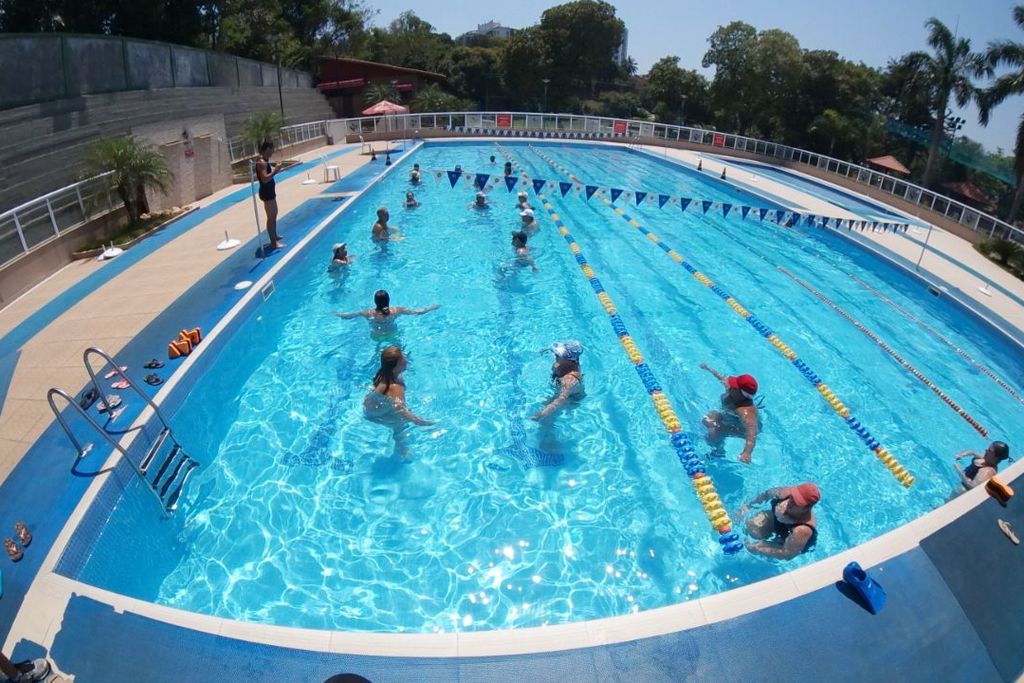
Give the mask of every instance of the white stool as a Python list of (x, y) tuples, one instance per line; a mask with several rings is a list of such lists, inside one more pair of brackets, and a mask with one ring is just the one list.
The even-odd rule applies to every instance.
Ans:
[(336, 181), (340, 179), (340, 173), (338, 165), (328, 165), (328, 161), (326, 156), (322, 156), (321, 161), (324, 167), (324, 184), (330, 180), (334, 180)]

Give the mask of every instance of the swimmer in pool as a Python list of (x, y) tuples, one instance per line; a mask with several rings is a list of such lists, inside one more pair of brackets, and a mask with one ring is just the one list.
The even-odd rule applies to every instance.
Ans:
[(406, 387), (402, 376), (408, 365), (407, 359), (398, 346), (387, 346), (380, 355), (380, 367), (372, 381), (372, 385), (363, 402), (364, 414), (368, 420), (392, 428), (396, 452), (404, 459), (407, 455), (407, 447), (405, 433), (410, 423), (421, 426), (431, 426), (434, 422), (417, 415), (406, 408)]
[(717, 448), (727, 436), (744, 436), (745, 444), (738, 460), (749, 464), (761, 425), (758, 406), (754, 402), (754, 397), (758, 389), (758, 384), (755, 378), (748, 374), (727, 377), (701, 362), (700, 367), (715, 376), (726, 388), (721, 397), (721, 410), (711, 411), (703, 418), (703, 423), (708, 429), (708, 443)]
[(414, 166), (410, 174), (410, 182), (415, 185), (420, 184), (421, 180), (421, 171), (418, 163), (413, 165)]
[(386, 207), (382, 207), (377, 210), (377, 221), (374, 225), (372, 231), (372, 239), (376, 242), (385, 242), (398, 237), (397, 233), (397, 228), (389, 225), (388, 221), (390, 217), (389, 213)]
[(528, 194), (524, 191), (520, 191), (517, 196), (517, 201), (516, 208), (521, 212), (532, 208), (528, 201)]
[(479, 209), (489, 208), (489, 206), (486, 195), (483, 191), (478, 191), (476, 194), (475, 199), (473, 203), (469, 205), (470, 208), (474, 208)]
[(537, 273), (538, 269), (527, 245), (528, 235), (525, 231), (520, 230), (511, 232), (512, 238), (511, 242), (516, 254), (515, 263), (519, 265), (529, 265), (533, 271)]
[(579, 360), (583, 350), (582, 344), (575, 340), (571, 340), (564, 342), (558, 342), (550, 346), (555, 358), (551, 370), (551, 378), (558, 392), (543, 408), (531, 416), (531, 420), (541, 420), (561, 408), (569, 398), (578, 400), (585, 395), (582, 373)]
[(813, 548), (817, 539), (817, 520), (812, 509), (820, 500), (821, 494), (816, 484), (805, 482), (795, 486), (768, 489), (740, 508), (736, 517), (743, 520), (751, 506), (770, 501), (770, 510), (760, 511), (746, 522), (747, 533), (756, 541), (746, 543), (747, 549), (753, 553), (777, 559), (791, 559)]
[(512, 165), (511, 161), (506, 161), (504, 165), (504, 173), (505, 177), (513, 175)]
[(346, 242), (333, 245), (333, 254), (331, 263), (327, 270), (332, 271), (337, 271), (349, 265), (354, 261), (355, 257), (348, 254)]
[(375, 308), (346, 313), (334, 312), (333, 315), (343, 319), (351, 319), (359, 317), (368, 318), (372, 338), (377, 342), (394, 338), (398, 331), (396, 318), (401, 315), (422, 315), (438, 309), (440, 305), (436, 304), (420, 309), (414, 309), (403, 307), (390, 307), (390, 297), (388, 292), (384, 290), (378, 290), (374, 296)]
[(539, 228), (539, 223), (536, 221), (534, 212), (531, 208), (527, 208), (519, 213), (522, 220), (521, 228), (520, 229), (530, 235), (535, 234)]
[(420, 202), (416, 199), (414, 193), (411, 191), (407, 191), (404, 202), (404, 206), (406, 209), (415, 208), (420, 206)]
[(493, 164), (496, 162), (496, 159), (494, 155), (491, 155), (489, 158), (490, 163)]
[[(993, 441), (987, 448), (983, 454), (968, 450), (960, 453), (954, 457), (954, 464), (961, 482), (961, 492), (969, 490), (986, 482), (996, 475), (1000, 463), (1009, 458), (1010, 454), (1008, 445), (1001, 441)], [(964, 468), (960, 467), (959, 459), (970, 457), (970, 463)]]

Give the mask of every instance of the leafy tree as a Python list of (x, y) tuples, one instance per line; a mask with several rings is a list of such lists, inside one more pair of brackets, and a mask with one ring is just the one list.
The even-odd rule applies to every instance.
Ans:
[(611, 4), (598, 0), (576, 0), (547, 9), (543, 12), (537, 34), (548, 63), (558, 67), (546, 75), (551, 79), (550, 91), (554, 96), (553, 101), (559, 101), (563, 96), (585, 92), (594, 93), (597, 82), (611, 80), (618, 70), (613, 58), (623, 38), (624, 23), (616, 17), (615, 9)]
[[(987, 125), (990, 119), (991, 110), (1011, 96), (1024, 94), (1024, 43), (1008, 40), (990, 43), (985, 57), (989, 68), (1006, 67), (1012, 70), (1001, 75), (984, 91), (979, 99), (980, 121), (983, 125)], [(1013, 167), (1016, 183), (1013, 199), (1006, 216), (1008, 222), (1014, 221), (1019, 211), (1024, 193), (1024, 114), (1019, 120), (1015, 142)], [(1024, 5), (1016, 5), (1013, 10), (1013, 18), (1018, 28), (1024, 29)]]
[(370, 82), (364, 89), (362, 94), (363, 100), (367, 105), (376, 103), (383, 100), (387, 100), (395, 102), (399, 99), (398, 94), (394, 87), (388, 82)]
[(668, 122), (680, 121), (687, 115), (691, 118), (701, 119), (707, 115), (707, 96), (708, 84), (706, 79), (695, 71), (682, 69), (679, 65), (680, 58), (676, 56), (668, 56), (662, 58), (651, 67), (641, 88), (641, 97), (645, 108), (654, 113), (659, 121)]
[(472, 108), (471, 104), (460, 98), (444, 91), (436, 84), (432, 84), (420, 90), (412, 100), (412, 111), (419, 113), (430, 112), (463, 111)]
[(145, 193), (146, 189), (168, 190), (173, 176), (160, 152), (154, 147), (128, 136), (102, 139), (92, 145), (87, 152), (85, 161), (91, 176), (113, 170), (112, 182), (133, 226), (138, 224), (140, 214), (149, 211)]
[(241, 136), (244, 142), (258, 150), (264, 141), (269, 141), (276, 144), (280, 136), (280, 130), (285, 122), (277, 112), (256, 112), (248, 116), (243, 125)]
[(437, 71), (445, 52), (452, 48), (453, 42), (449, 35), (436, 33), (432, 25), (419, 17), (412, 11), (406, 11), (388, 25), (387, 30), (376, 28), (372, 30), (368, 41), (371, 60), (424, 70)]
[(757, 31), (753, 26), (740, 21), (735, 21), (718, 29), (708, 38), (709, 48), (701, 61), (704, 68), (715, 67), (715, 73), (711, 88), (711, 98), (719, 120), (740, 133), (744, 133), (750, 124), (752, 104), (746, 99), (753, 96), (757, 87), (751, 62), (757, 37)]
[(933, 54), (913, 53), (906, 58), (922, 67), (931, 87), (933, 97), (931, 109), (932, 123), (932, 133), (923, 174), (923, 184), (929, 185), (933, 178), (937, 153), (944, 136), (943, 126), (951, 97), (961, 108), (975, 98), (977, 91), (971, 79), (985, 73), (986, 67), (983, 56), (972, 52), (969, 39), (955, 37), (945, 24), (933, 16), (924, 24), (928, 29), (928, 43), (933, 49)]
[(458, 96), (483, 104), (486, 110), (490, 95), (497, 94), (500, 84), (500, 52), (498, 48), (459, 46), (448, 52), (441, 65), (441, 72), (448, 76), (448, 85)]
[(508, 93), (517, 104), (523, 105), (529, 102), (538, 102), (543, 92), (542, 78), (550, 77), (551, 62), (542, 42), (540, 28), (532, 27), (513, 33), (502, 47), (500, 54), (500, 62), (504, 85)]

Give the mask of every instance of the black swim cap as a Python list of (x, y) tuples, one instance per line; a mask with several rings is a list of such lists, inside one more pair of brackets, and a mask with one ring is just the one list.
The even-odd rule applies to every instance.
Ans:
[(993, 441), (990, 447), (998, 462), (1007, 459), (1010, 455), (1008, 446), (1005, 442), (999, 441)]

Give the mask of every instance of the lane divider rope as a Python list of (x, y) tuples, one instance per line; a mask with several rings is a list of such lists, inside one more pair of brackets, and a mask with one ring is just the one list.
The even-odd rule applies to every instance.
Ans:
[[(741, 551), (744, 547), (716, 490), (713, 482), (688, 436), (683, 432), (681, 423), (668, 397), (663, 391), (651, 368), (646, 363), (644, 358), (618, 313), (614, 302), (606, 291), (575, 240), (544, 194), (536, 193), (549, 216), (568, 245), (569, 249), (605, 311), (612, 327), (641, 380), (669, 436), (670, 442), (678, 458), (691, 478), (691, 483), (709, 521), (719, 534), (718, 540), (726, 554), (733, 554)], [(528, 178), (519, 163), (500, 145), (495, 143), (501, 154)]]
[[(689, 263), (677, 252), (663, 242), (653, 233), (608, 200), (602, 197), (606, 205), (614, 208), (615, 212), (665, 252), (671, 258), (689, 272), (696, 280), (710, 289), (715, 293), (800, 371), (803, 376), (811, 383), (822, 397), (887, 468), (903, 486), (910, 487), (915, 481), (914, 476), (852, 415), (850, 410), (807, 364), (799, 358), (795, 352), (766, 325), (753, 315), (737, 300)], [(571, 171), (540, 152), (531, 145), (533, 151), (555, 168), (574, 180), (578, 181)]]
[(853, 274), (849, 274), (850, 278), (872, 293), (903, 316), (916, 323), (937, 339), (950, 348), (995, 382), (999, 386), (1005, 390), (1019, 402), (1024, 403), (1024, 398), (1008, 384), (990, 369), (976, 360), (972, 356), (925, 322), (918, 318), (898, 304), (888, 298), (884, 294)]
[(782, 266), (775, 266), (778, 270), (808, 291), (834, 311), (853, 325), (930, 389), (944, 402), (984, 437), (988, 436), (987, 430), (927, 377), (906, 360), (885, 342), (823, 294), (795, 275)]

